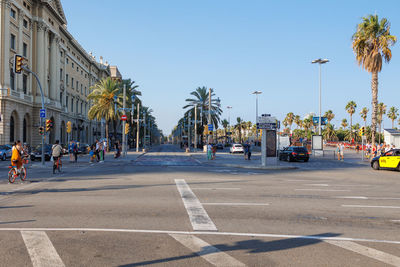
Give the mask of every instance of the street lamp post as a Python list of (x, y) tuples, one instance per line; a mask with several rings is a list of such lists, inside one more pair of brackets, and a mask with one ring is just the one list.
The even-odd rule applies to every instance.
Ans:
[(327, 59), (323, 59), (319, 58), (319, 59), (314, 60), (310, 63), (314, 64), (317, 63), (319, 64), (319, 124), (319, 128), (318, 132), (320, 136), (321, 134), (321, 65), (326, 63), (330, 61)]
[[(257, 124), (258, 114), (258, 95), (262, 93), (261, 91), (255, 91), (251, 94), (255, 94), (256, 96), (256, 122)], [(258, 131), (256, 131), (256, 141), (258, 141)], [(256, 143), (257, 145), (257, 142)]]

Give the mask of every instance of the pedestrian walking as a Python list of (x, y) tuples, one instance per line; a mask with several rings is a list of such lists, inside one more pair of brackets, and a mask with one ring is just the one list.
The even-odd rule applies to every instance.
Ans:
[(344, 161), (344, 151), (345, 147), (343, 143), (341, 143), (340, 146), (340, 153), (341, 161)]
[(215, 160), (216, 158), (216, 152), (217, 148), (216, 145), (212, 145), (212, 149), (211, 147), (212, 151), (212, 160)]
[(208, 143), (207, 146), (207, 159), (210, 160), (212, 159), (212, 147), (210, 143)]
[(340, 149), (340, 143), (337, 143), (335, 152), (337, 156), (338, 161), (340, 161), (341, 156)]
[(247, 144), (248, 150), (247, 154), (248, 152), (247, 156), (248, 155), (247, 159), (250, 160), (251, 160), (251, 153), (252, 155), (251, 150), (251, 145), (249, 144)]
[(77, 163), (78, 153), (78, 147), (76, 142), (74, 142), (73, 145), (73, 150), (74, 162)]
[(245, 145), (244, 143), (244, 159), (247, 160), (248, 158), (248, 151), (249, 147), (247, 142)]

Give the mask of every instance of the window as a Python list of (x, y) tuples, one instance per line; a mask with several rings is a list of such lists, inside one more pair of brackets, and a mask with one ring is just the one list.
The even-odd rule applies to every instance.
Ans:
[(76, 102), (76, 113), (78, 113), (78, 99)]
[(76, 81), (76, 88), (78, 92), (79, 90), (79, 83), (80, 82)]
[(60, 79), (62, 82), (63, 78), (63, 70), (64, 69), (60, 68)]
[(85, 87), (85, 96), (87, 96), (87, 87)]
[(74, 78), (72, 76), (71, 81), (71, 88), (74, 88)]
[(74, 63), (72, 63), (72, 68), (74, 68)]
[(23, 81), (22, 86), (24, 95), (25, 94), (27, 94), (27, 86), (28, 76), (25, 74), (23, 74)]
[(60, 56), (62, 59), (63, 55), (63, 52), (61, 50), (60, 52)]
[(15, 20), (16, 18), (16, 11), (13, 9), (11, 9), (10, 12), (10, 16), (14, 18)]
[(66, 84), (68, 87), (69, 83), (69, 76), (70, 75), (66, 74)]
[(69, 59), (67, 57), (66, 59), (66, 64), (70, 63), (69, 62)]
[(23, 56), (26, 57), (27, 57), (27, 44), (25, 43), (23, 43)]
[(77, 67), (77, 72), (79, 72), (79, 67)]
[(23, 21), (23, 26), (24, 28), (28, 28), (28, 22), (25, 18)]
[(10, 88), (13, 90), (15, 90), (15, 75), (13, 69), (10, 69)]
[(66, 97), (66, 103), (65, 101), (66, 105), (67, 110), (68, 108), (68, 94)]
[(83, 103), (81, 101), (81, 114), (83, 114)]
[(14, 50), (15, 50), (15, 37), (16, 39), (15, 35), (11, 34), (10, 41), (10, 48)]
[(74, 99), (72, 97), (71, 99), (71, 112), (73, 112), (74, 103)]
[(83, 94), (83, 85), (81, 83), (81, 94)]
[(60, 92), (60, 103), (62, 107), (63, 105), (63, 94), (64, 93)]

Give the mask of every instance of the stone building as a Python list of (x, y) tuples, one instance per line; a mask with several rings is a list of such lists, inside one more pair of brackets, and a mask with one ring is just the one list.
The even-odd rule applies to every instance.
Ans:
[[(54, 128), (46, 137), (46, 143), (52, 143), (58, 138), (63, 144), (67, 143), (66, 123), (72, 121), (72, 128), (71, 139), (86, 143), (90, 143), (102, 135), (100, 122), (89, 120), (87, 116), (90, 104), (87, 98), (89, 88), (102, 78), (111, 76), (110, 66), (100, 58), (100, 62), (96, 61), (95, 57), (85, 51), (67, 30), (67, 21), (60, 0), (0, 0), (0, 111), (1, 115), (0, 128), (0, 144), (5, 144), (20, 140), (34, 145), (41, 143), (41, 137), (38, 130), (40, 124), (39, 111), (41, 107), (41, 94), (35, 78), (30, 73), (14, 74), (13, 69), (14, 54), (20, 54), (27, 58), (27, 66), (39, 77), (43, 90), (46, 113), (46, 118), (53, 120)], [(118, 68), (112, 70), (119, 74)]]

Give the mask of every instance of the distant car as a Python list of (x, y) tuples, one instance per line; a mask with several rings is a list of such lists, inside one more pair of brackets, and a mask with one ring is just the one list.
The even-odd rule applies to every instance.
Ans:
[(400, 149), (393, 149), (389, 151), (388, 151), (381, 155), (373, 158), (371, 162), (371, 167), (376, 170), (382, 169), (395, 170), (400, 171)]
[(233, 144), (230, 148), (230, 153), (244, 153), (244, 149), (242, 145), (240, 144)]
[(1, 145), (0, 148), (0, 157), (2, 161), (4, 161), (8, 158), (11, 158), (12, 154), (12, 147), (9, 145)]
[(293, 161), (302, 160), (306, 163), (309, 159), (309, 155), (308, 151), (305, 147), (299, 146), (293, 146), (291, 147), (287, 147), (283, 149), (280, 153), (279, 158), (279, 160), (285, 160), (289, 162)]
[(78, 154), (86, 154), (88, 153), (88, 149), (89, 145), (87, 144), (79, 143), (78, 148)]
[[(43, 146), (39, 145), (35, 147), (30, 154), (30, 157), (31, 161), (40, 160), (41, 160), (42, 152), (42, 147)], [(52, 149), (52, 145), (46, 144), (44, 146), (45, 149), (44, 152), (45, 161), (50, 161)]]
[(220, 143), (219, 142), (216, 146), (217, 149), (222, 150), (224, 149), (224, 146)]

